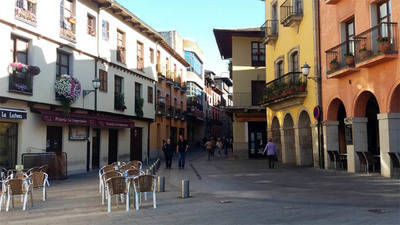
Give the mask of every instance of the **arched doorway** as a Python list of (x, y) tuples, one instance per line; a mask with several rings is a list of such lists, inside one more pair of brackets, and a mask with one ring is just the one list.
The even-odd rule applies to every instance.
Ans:
[(313, 164), (313, 158), (312, 141), (312, 137), (311, 128), (310, 126), (311, 122), (308, 114), (305, 110), (300, 113), (298, 125), (299, 133), (300, 156), (300, 162), (299, 164), (303, 166), (312, 166)]
[(390, 104), (390, 113), (400, 113), (400, 85), (398, 85), (395, 89), (391, 97)]
[(275, 144), (277, 148), (277, 156), (279, 161), (282, 161), (282, 157), (281, 138), (281, 134), (279, 121), (277, 117), (274, 117), (271, 124), (271, 130), (272, 140)]
[(339, 149), (339, 153), (342, 154), (346, 154), (347, 152), (346, 142), (345, 131), (345, 125), (344, 120), (347, 116), (346, 117), (346, 112), (344, 104), (341, 101), (337, 112), (337, 119), (339, 123), (338, 126), (338, 131)]
[(284, 131), (284, 147), (283, 162), (286, 163), (293, 163), (293, 165), (296, 161), (295, 147), (295, 143), (294, 128), (293, 130), (294, 123), (291, 115), (287, 114), (284, 119), (284, 125), (283, 123)]
[(377, 118), (377, 114), (379, 114), (380, 110), (379, 111), (379, 106), (375, 97), (375, 96), (371, 95), (367, 102), (366, 109), (365, 117), (369, 118), (368, 119), (367, 125), (368, 145), (368, 151), (375, 155), (380, 155), (379, 138), (379, 127)]

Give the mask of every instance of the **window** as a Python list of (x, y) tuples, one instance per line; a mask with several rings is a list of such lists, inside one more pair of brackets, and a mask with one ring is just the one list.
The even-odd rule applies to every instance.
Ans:
[(278, 78), (284, 75), (284, 65), (283, 60), (278, 61), (275, 65), (275, 74), (276, 78)]
[(203, 69), (203, 64), (201, 60), (199, 58), (194, 52), (186, 51), (185, 52), (185, 59), (189, 64), (190, 65), (187, 69), (190, 71), (192, 71), (199, 75), (201, 78)]
[(386, 0), (378, 3), (377, 7), (378, 11), (378, 24), (382, 22), (391, 22), (391, 4), (390, 0)]
[(95, 36), (96, 32), (96, 21), (95, 17), (89, 14), (87, 16), (87, 31), (89, 35)]
[(355, 27), (354, 18), (353, 18), (346, 22), (346, 33), (347, 49), (347, 53), (353, 54), (354, 56), (354, 43), (355, 31)]
[(290, 72), (297, 72), (301, 71), (299, 69), (299, 55), (297, 51), (293, 53), (290, 56)]
[(153, 101), (153, 87), (150, 87), (149, 85), (148, 90), (148, 103), (151, 103), (152, 105)]
[(100, 68), (99, 72), (99, 76), (100, 84), (99, 90), (102, 91), (107, 92), (108, 88), (108, 76), (107, 71), (101, 70)]
[(151, 47), (149, 50), (150, 54), (150, 61), (153, 65), (154, 63), (154, 51)]
[(144, 68), (144, 54), (143, 43), (142, 43), (138, 41), (137, 44), (137, 69), (139, 70), (143, 70)]
[(168, 56), (166, 59), (166, 76), (169, 80), (171, 78), (170, 69), (170, 64)]
[(157, 51), (157, 72), (160, 73), (161, 73), (161, 62), (160, 59), (161, 61), (160, 56), (160, 51)]
[(119, 76), (115, 75), (114, 80), (114, 109), (119, 110), (125, 110), (126, 108), (125, 104), (125, 100), (123, 92), (123, 78)]
[(265, 48), (263, 43), (259, 42), (252, 42), (252, 66), (256, 67), (261, 66), (265, 66)]
[(56, 75), (57, 77), (64, 74), (71, 75), (70, 72), (70, 54), (61, 51), (57, 51), (57, 55), (56, 70)]
[(109, 25), (108, 21), (104, 20), (102, 20), (102, 36), (103, 40), (104, 40), (108, 41), (109, 39)]
[(30, 24), (35, 25), (36, 23), (36, 1), (28, 0), (17, 0), (16, 3), (15, 16), (17, 19)]
[(135, 98), (141, 98), (141, 86), (143, 86), (139, 83), (135, 82)]
[[(9, 91), (21, 92), (23, 93), (32, 94), (32, 83), (33, 79), (28, 73), (16, 70), (11, 74), (9, 76)], [(28, 40), (13, 35), (11, 36), (12, 44), (11, 50), (12, 52), (12, 62), (17, 63), (21, 63), (27, 65), (28, 63), (28, 50), (29, 44)]]
[(61, 37), (71, 41), (75, 41), (75, 28), (76, 20), (74, 12), (74, 4), (73, 0), (63, 0), (61, 1), (60, 12), (61, 13), (60, 20), (60, 25), (61, 31), (60, 35)]
[(125, 33), (119, 30), (117, 30), (117, 61), (123, 63), (127, 62), (126, 61), (126, 54), (125, 37)]

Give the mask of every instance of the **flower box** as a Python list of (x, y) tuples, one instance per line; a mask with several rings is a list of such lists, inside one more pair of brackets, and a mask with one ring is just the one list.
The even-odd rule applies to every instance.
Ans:
[(391, 45), (390, 41), (380, 41), (382, 42), (378, 42), (378, 47), (379, 51), (383, 53), (387, 52), (391, 50)]

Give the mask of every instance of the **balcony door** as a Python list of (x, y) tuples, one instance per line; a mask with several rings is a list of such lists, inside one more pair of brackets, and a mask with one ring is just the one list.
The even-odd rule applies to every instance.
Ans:
[(346, 33), (347, 49), (347, 53), (352, 54), (354, 55), (355, 49), (354, 43), (355, 31), (355, 27), (354, 18), (353, 18), (346, 22)]

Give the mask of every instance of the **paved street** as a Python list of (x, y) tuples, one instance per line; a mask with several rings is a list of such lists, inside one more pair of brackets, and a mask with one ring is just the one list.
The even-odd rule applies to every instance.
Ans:
[[(16, 208), (7, 213), (3, 211), (0, 215), (0, 224), (188, 224), (400, 224), (400, 181), (379, 177), (372, 177), (365, 175), (354, 175), (343, 172), (327, 171), (310, 168), (282, 167), (273, 170), (267, 169), (265, 160), (248, 160), (240, 161), (231, 159), (207, 161), (205, 154), (197, 153), (189, 157), (185, 170), (178, 170), (175, 161), (172, 170), (164, 170), (162, 166), (158, 174), (166, 177), (166, 192), (158, 194), (158, 209), (153, 209), (151, 205), (152, 201), (147, 201), (139, 211), (124, 212), (124, 204), (113, 207), (110, 215), (106, 211), (106, 206), (102, 206), (98, 188), (97, 174), (93, 173), (81, 176), (73, 176), (64, 181), (53, 181), (49, 189), (47, 202), (40, 202), (40, 191), (36, 192), (34, 203), (34, 207), (25, 212), (20, 209), (21, 203), (16, 200)], [(188, 199), (179, 199), (180, 179), (190, 179), (192, 197)]]

